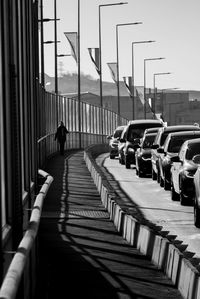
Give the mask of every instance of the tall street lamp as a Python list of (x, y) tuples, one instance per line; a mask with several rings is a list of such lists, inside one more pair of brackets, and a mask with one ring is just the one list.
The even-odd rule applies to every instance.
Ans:
[[(44, 29), (43, 24), (46, 22), (55, 21), (55, 18), (43, 18), (43, 0), (41, 0), (40, 3), (40, 20), (37, 21), (40, 22), (41, 33), (40, 36), (41, 46), (40, 44), (41, 58), (41, 84), (44, 88), (45, 84), (44, 69), (44, 44), (48, 42), (44, 42)], [(61, 19), (56, 19), (56, 21), (60, 20)]]
[(118, 102), (117, 100), (118, 106), (118, 113), (120, 116), (120, 94), (119, 77), (119, 48), (118, 50), (119, 46), (118, 29), (118, 27), (125, 26), (134, 25), (138, 25), (143, 23), (141, 22), (136, 22), (132, 23), (127, 23), (117, 24), (116, 27), (116, 47), (117, 63), (117, 98)]
[(157, 58), (148, 58), (144, 59), (144, 119), (146, 119), (146, 62), (148, 61), (161, 60), (166, 58), (160, 57)]
[(99, 65), (100, 81), (100, 106), (103, 107), (102, 90), (102, 55), (101, 38), (101, 8), (104, 7), (120, 5), (128, 4), (128, 2), (118, 2), (120, 3), (115, 3), (105, 4), (99, 5)]
[(144, 41), (138, 41), (132, 42), (132, 89), (133, 105), (133, 119), (135, 119), (135, 111), (136, 107), (134, 97), (135, 96), (134, 89), (135, 89), (134, 84), (135, 83), (134, 76), (135, 78), (134, 73), (134, 45), (136, 44), (140, 44), (149, 43), (156, 42), (153, 40), (148, 40)]
[(159, 73), (154, 73), (153, 80), (154, 95), (154, 117), (155, 115), (156, 100), (156, 96), (157, 98), (156, 89), (155, 82), (156, 76), (164, 75), (168, 75), (172, 73), (170, 72), (161, 72)]
[[(103, 108), (103, 103), (102, 86), (102, 54), (101, 37), (101, 8), (111, 6), (121, 5), (128, 4), (128, 2), (119, 2), (115, 3), (111, 3), (99, 5), (99, 66), (100, 84), (100, 107)], [(102, 140), (103, 140), (104, 127), (103, 124), (104, 123), (103, 118), (103, 112), (101, 108), (100, 112), (101, 114), (100, 116), (101, 120), (101, 124)]]

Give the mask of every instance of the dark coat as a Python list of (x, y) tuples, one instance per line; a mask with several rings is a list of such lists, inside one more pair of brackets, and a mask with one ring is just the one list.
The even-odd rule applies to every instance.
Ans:
[(66, 140), (66, 134), (70, 133), (69, 132), (66, 128), (67, 127), (63, 126), (60, 125), (57, 129), (57, 131), (55, 135), (55, 141), (57, 138), (58, 142), (62, 143), (60, 142), (65, 142)]

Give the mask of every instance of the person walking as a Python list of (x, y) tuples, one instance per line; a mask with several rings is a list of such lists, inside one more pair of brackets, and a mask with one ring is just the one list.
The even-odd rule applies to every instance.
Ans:
[(69, 132), (64, 125), (63, 121), (60, 121), (60, 124), (58, 128), (57, 129), (55, 136), (55, 140), (57, 139), (58, 142), (60, 147), (60, 154), (63, 155), (64, 155), (64, 145), (66, 141), (66, 136)]

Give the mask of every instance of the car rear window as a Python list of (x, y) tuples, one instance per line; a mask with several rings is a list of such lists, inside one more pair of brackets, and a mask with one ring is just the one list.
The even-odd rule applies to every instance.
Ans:
[(147, 123), (146, 124), (134, 125), (129, 127), (127, 138), (128, 141), (134, 141), (135, 138), (142, 138), (144, 134), (144, 131), (148, 128), (156, 127), (160, 126), (156, 123), (157, 124)]
[(146, 135), (146, 136), (143, 142), (142, 147), (143, 149), (147, 148), (151, 148), (152, 145), (155, 139), (156, 134), (152, 135)]
[[(190, 136), (183, 136), (185, 137), (173, 138), (171, 139), (169, 144), (168, 151), (174, 153), (178, 153), (180, 149), (181, 145), (182, 147), (183, 142), (189, 139), (191, 139)], [(193, 135), (192, 137), (194, 137)]]
[(191, 143), (193, 144), (189, 144), (188, 147), (186, 154), (186, 159), (188, 160), (192, 160), (192, 159), (195, 155), (200, 154), (200, 143)]
[(184, 136), (173, 138), (171, 140), (169, 144), (168, 150), (169, 152), (178, 153), (180, 149), (180, 148), (185, 141), (188, 140), (198, 138), (200, 137), (198, 135), (194, 136), (196, 135), (184, 135)]

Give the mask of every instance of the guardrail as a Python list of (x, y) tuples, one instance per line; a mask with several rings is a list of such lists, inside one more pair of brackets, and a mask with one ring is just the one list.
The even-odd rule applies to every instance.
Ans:
[(46, 179), (39, 192), (34, 203), (29, 223), (26, 231), (22, 240), (19, 245), (17, 250), (13, 258), (3, 282), (0, 291), (0, 299), (14, 299), (16, 295), (26, 263), (36, 237), (40, 221), (41, 213), (44, 199), (53, 180), (52, 176), (42, 170), (37, 171), (42, 177), (46, 178)]

